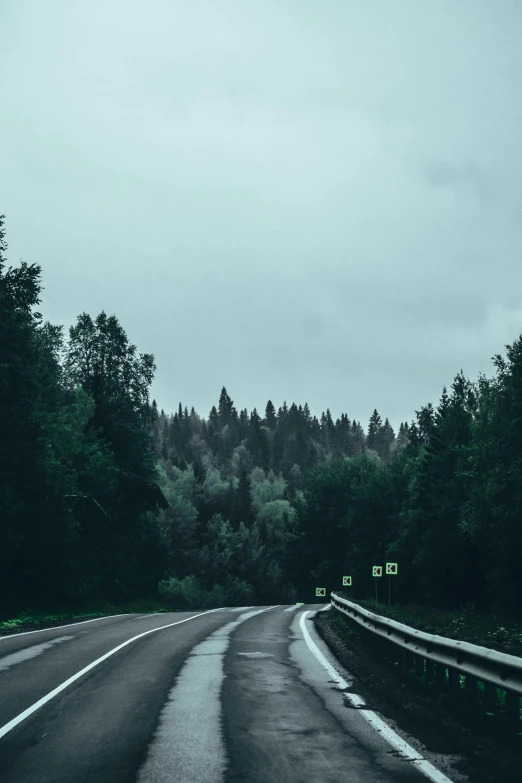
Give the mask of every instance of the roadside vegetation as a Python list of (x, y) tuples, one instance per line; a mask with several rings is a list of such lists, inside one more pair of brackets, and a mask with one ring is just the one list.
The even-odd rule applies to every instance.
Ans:
[(119, 614), (133, 614), (160, 613), (168, 611), (162, 604), (151, 601), (136, 601), (124, 606), (115, 606), (107, 603), (96, 610), (85, 612), (32, 613), (28, 611), (21, 611), (16, 617), (0, 622), (0, 636), (57, 626)]
[[(472, 606), (451, 611), (411, 605), (410, 606), (390, 605), (368, 599), (357, 601), (358, 605), (378, 615), (384, 616), (430, 634), (434, 634), (490, 648), (509, 654), (522, 657), (522, 620), (516, 622), (512, 618), (486, 612), (478, 612)], [(347, 591), (337, 590), (337, 594), (347, 599), (352, 600)]]
[(0, 235), (0, 622), (25, 625), (60, 615), (66, 618), (135, 605), (176, 609), (199, 609), (222, 605), (315, 602), (315, 586), (338, 590), (344, 574), (353, 576), (352, 600), (363, 601), (373, 598), (372, 564), (399, 563), (392, 600), (417, 622), (433, 610), (450, 613), (431, 618), (435, 627), (504, 644), (515, 645), (522, 617), (522, 335), (493, 359), (495, 376), (472, 382), (459, 372), (436, 404), (421, 405), (413, 422), (401, 424), (397, 433), (376, 409), (366, 427), (343, 413), (335, 422), (328, 408), (318, 419), (306, 405), (267, 402), (263, 412), (237, 410), (225, 386), (206, 418), (179, 401), (172, 415), (158, 408), (148, 395), (156, 368), (153, 355), (138, 352), (115, 315), (81, 313), (70, 330), (45, 322), (38, 310), (42, 295), (41, 268), (33, 263), (7, 268), (3, 217)]
[[(469, 703), (463, 677), (460, 682), (460, 693), (450, 692), (448, 680), (444, 689), (425, 671), (421, 675), (412, 666), (408, 671), (397, 663), (392, 644), (388, 650), (381, 645), (374, 646), (370, 635), (366, 634), (350, 619), (333, 609), (326, 612), (318, 612), (314, 619), (315, 626), (336, 657), (354, 679), (354, 689), (373, 709), (397, 723), (407, 736), (414, 737), (433, 753), (454, 758), (454, 768), (475, 783), (514, 783), (520, 779), (520, 762), (522, 750), (522, 732), (508, 722), (505, 692), (497, 688), (497, 704), (493, 713), (488, 711), (485, 703), (483, 683), (478, 684), (479, 693), (473, 706)], [(414, 626), (415, 614), (406, 615)], [(379, 614), (385, 614), (383, 607), (379, 606)], [(363, 602), (368, 609), (372, 605), (368, 602)], [(448, 620), (452, 613), (444, 613)]]

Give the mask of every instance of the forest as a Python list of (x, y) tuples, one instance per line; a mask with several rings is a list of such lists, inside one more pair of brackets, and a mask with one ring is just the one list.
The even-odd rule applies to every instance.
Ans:
[(115, 315), (81, 313), (69, 331), (45, 321), (38, 309), (42, 296), (41, 269), (36, 263), (7, 267), (4, 216), (0, 217), (0, 613), (8, 617), (21, 608), (60, 607), (88, 608), (106, 601), (118, 606), (134, 599), (155, 598), (175, 609), (315, 601), (315, 587), (341, 588), (343, 574), (352, 575), (354, 600), (373, 596), (372, 565), (392, 561), (400, 564), (393, 588), (396, 602), (444, 608), (502, 609), (520, 618), (522, 607), (522, 335), (492, 359), (495, 372), (472, 382), (459, 372), (437, 402), (421, 405), (410, 423), (401, 423), (398, 433), (375, 409), (366, 428), (346, 413), (334, 421), (328, 408), (318, 419), (305, 404), (267, 402), (264, 411), (237, 409), (225, 386), (206, 418), (180, 401), (168, 415), (149, 397), (156, 366), (152, 355), (138, 352)]

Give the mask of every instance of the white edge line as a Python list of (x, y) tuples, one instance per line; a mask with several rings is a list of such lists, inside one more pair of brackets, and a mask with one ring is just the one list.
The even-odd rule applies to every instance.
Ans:
[(0, 636), (0, 641), (3, 640), (15, 638), (25, 635), (35, 633), (46, 631), (59, 629), (67, 627), (71, 627), (75, 625), (83, 624), (99, 620), (107, 619), (117, 617), (128, 616), (132, 616), (132, 613), (124, 613), (116, 615), (96, 617), (91, 619), (54, 627), (43, 628), (31, 631), (10, 634), (5, 636)]
[(36, 702), (17, 716), (0, 728), (0, 739), (24, 720), (53, 698), (83, 675), (127, 645), (144, 636), (166, 628), (180, 624), (196, 618), (208, 613), (219, 611), (219, 609), (212, 609), (201, 613), (167, 625), (144, 632), (122, 643), (88, 665)]
[[(434, 783), (454, 783), (450, 779), (423, 757), (370, 709), (359, 709), (358, 711), (366, 720), (374, 728), (404, 757), (414, 762), (416, 768), (424, 774)], [(341, 690), (349, 687), (346, 682), (326, 659), (312, 639), (305, 625), (305, 619), (309, 611), (303, 611), (299, 623), (306, 643), (312, 653), (336, 683)], [(365, 705), (364, 699), (356, 694), (346, 692), (342, 694), (355, 706), (359, 708)]]

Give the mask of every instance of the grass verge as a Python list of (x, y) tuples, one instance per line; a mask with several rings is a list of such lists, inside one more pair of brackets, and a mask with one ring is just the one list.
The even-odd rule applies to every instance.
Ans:
[(153, 600), (140, 600), (118, 605), (108, 603), (94, 606), (90, 609), (58, 611), (51, 612), (26, 610), (22, 610), (10, 616), (4, 613), (0, 622), (0, 636), (8, 635), (63, 625), (77, 621), (93, 619), (100, 617), (121, 614), (143, 614), (169, 611), (165, 605)]

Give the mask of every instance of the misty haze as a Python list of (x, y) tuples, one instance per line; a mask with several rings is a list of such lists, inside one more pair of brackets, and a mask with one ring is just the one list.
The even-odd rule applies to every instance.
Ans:
[[(147, 0), (0, 0), (0, 776), (4, 782), (53, 781), (224, 783), (296, 783), (324, 780), (485, 783), (514, 780), (519, 771), (522, 680), (522, 6), (519, 0)], [(448, 641), (446, 647), (411, 648), (386, 620)], [(449, 641), (473, 645), (473, 668), (462, 655)], [(381, 625), (367, 629), (368, 611)]]

